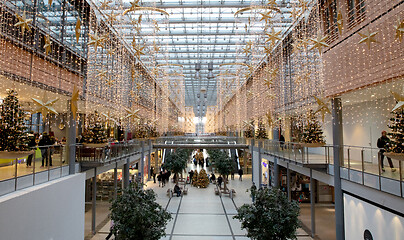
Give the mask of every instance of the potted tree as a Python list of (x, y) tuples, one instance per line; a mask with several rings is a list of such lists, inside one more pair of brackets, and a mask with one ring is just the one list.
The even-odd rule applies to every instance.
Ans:
[[(167, 157), (164, 166), (174, 174), (180, 175), (182, 180), (183, 176), (182, 174), (183, 172), (184, 168), (185, 170), (187, 165), (187, 160), (190, 154), (190, 151), (186, 149), (176, 149), (175, 152), (170, 153)], [(176, 184), (178, 181), (178, 176), (176, 179)]]
[(172, 218), (170, 213), (167, 211), (160, 205), (156, 201), (156, 195), (152, 189), (143, 190), (140, 184), (133, 184), (122, 191), (122, 194), (117, 196), (116, 200), (112, 201), (111, 212), (111, 220), (113, 221), (112, 232), (116, 237), (117, 240), (135, 239), (152, 240), (157, 240), (164, 236), (165, 236), (165, 230), (167, 222)]
[(242, 229), (246, 229), (248, 233), (247, 237), (256, 240), (266, 239), (267, 240), (279, 240), (296, 239), (296, 231), (299, 226), (299, 222), (298, 218), (300, 210), (298, 203), (294, 201), (289, 202), (286, 195), (280, 190), (276, 188), (269, 189), (265, 188), (261, 188), (258, 190), (251, 188), (252, 193), (255, 197), (255, 202), (252, 204), (245, 204), (237, 209), (237, 214), (233, 218), (238, 219), (242, 225)]
[(210, 157), (211, 161), (215, 163), (215, 168), (219, 174), (221, 174), (224, 180), (224, 186), (222, 190), (223, 193), (229, 193), (229, 189), (227, 187), (227, 183), (228, 181), (227, 176), (234, 170), (234, 166), (233, 162), (230, 158), (224, 151), (218, 150), (209, 150), (208, 153)]

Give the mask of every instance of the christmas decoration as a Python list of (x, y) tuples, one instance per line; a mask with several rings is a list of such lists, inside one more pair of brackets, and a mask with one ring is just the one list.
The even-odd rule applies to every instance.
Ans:
[(267, 123), (270, 129), (272, 127), (273, 123), (272, 115), (270, 110), (265, 114)]
[(339, 34), (342, 35), (343, 28), (343, 24), (344, 22), (341, 10), (339, 9), (337, 16), (337, 23)]
[(139, 58), (141, 55), (145, 55), (145, 53), (143, 51), (145, 47), (145, 46), (140, 47), (140, 46), (137, 45), (135, 39), (133, 39), (132, 46), (135, 51), (135, 55)]
[(263, 119), (259, 119), (258, 121), (258, 125), (257, 129), (255, 133), (255, 138), (258, 139), (267, 139), (268, 137), (267, 132), (265, 126), (265, 125), (262, 120)]
[(70, 102), (71, 109), (73, 117), (76, 121), (77, 115), (78, 107), (79, 91), (79, 90), (75, 84), (74, 86), (71, 99)]
[(25, 115), (22, 109), (18, 99), (17, 94), (13, 89), (7, 92), (8, 96), (3, 100), (3, 104), (1, 105), (0, 120), (0, 151), (24, 151), (29, 150), (28, 145), (28, 135), (23, 132), (27, 129), (24, 124), (24, 119)]
[(110, 0), (103, 0), (105, 1), (101, 2), (100, 8), (102, 9), (106, 9), (109, 8), (109, 4), (113, 2)]
[(371, 48), (371, 43), (379, 43), (375, 38), (378, 33), (377, 31), (375, 32), (371, 32), (368, 26), (366, 33), (358, 33), (361, 37), (362, 39), (357, 44), (366, 43), (369, 49)]
[(329, 46), (326, 42), (326, 41), (328, 37), (329, 36), (324, 36), (324, 37), (319, 34), (316, 39), (312, 38), (308, 40), (312, 41), (314, 45), (308, 50), (311, 50), (315, 48), (317, 48), (319, 52), (320, 56), (322, 53), (322, 51), (321, 51), (323, 47), (329, 47)]
[(45, 54), (48, 55), (49, 53), (50, 51), (51, 53), (51, 47), (50, 36), (48, 35), (46, 36), (44, 36), (45, 43), (44, 47), (45, 51)]
[(306, 124), (304, 127), (302, 135), (302, 141), (305, 143), (324, 144), (325, 142), (322, 129), (321, 130), (321, 126), (314, 113), (313, 110), (309, 110), (306, 117)]
[(98, 34), (96, 31), (95, 34), (89, 34), (90, 38), (90, 41), (86, 44), (88, 45), (92, 45), (94, 46), (94, 50), (97, 51), (99, 45), (101, 47), (104, 47), (102, 46), (104, 42), (106, 39), (106, 37), (104, 36), (98, 36)]
[(77, 18), (76, 26), (75, 27), (75, 31), (76, 41), (78, 44), (80, 36), (81, 32), (81, 22), (80, 18)]
[(275, 41), (281, 40), (281, 35), (280, 37), (281, 31), (275, 31), (273, 27), (272, 26), (272, 31), (270, 33), (266, 33), (266, 34), (268, 37), (268, 39), (264, 42), (267, 42), (271, 41), (272, 46), (273, 45), (277, 42)]
[(399, 40), (401, 43), (403, 38), (404, 32), (404, 20), (402, 20), (399, 18), (397, 18), (397, 22), (395, 26), (394, 24), (394, 28), (396, 32), (395, 33), (395, 39), (399, 39)]
[(24, 34), (25, 30), (26, 29), (31, 32), (31, 29), (29, 25), (33, 20), (34, 19), (28, 19), (26, 18), (26, 14), (24, 10), (22, 17), (18, 14), (16, 14), (19, 21), (20, 22), (18, 22), (13, 26), (20, 27), (21, 29), (22, 34)]
[(209, 183), (209, 179), (205, 170), (203, 169), (202, 168), (197, 177), (196, 187), (200, 188), (204, 188), (208, 187)]
[(194, 174), (192, 178), (192, 186), (197, 187), (198, 185), (198, 173), (196, 169), (194, 170)]
[(313, 114), (319, 113), (317, 112), (321, 112), (322, 118), (323, 123), (324, 121), (325, 115), (326, 113), (331, 114), (331, 112), (325, 101), (315, 96), (314, 97), (316, 101), (319, 106), (315, 113)]
[(388, 125), (389, 129), (390, 127), (391, 132), (387, 134), (390, 138), (391, 141), (388, 145), (386, 150), (389, 152), (396, 153), (403, 153), (404, 155), (404, 110), (401, 108), (399, 108), (394, 111), (392, 111), (392, 115), (394, 115), (390, 118), (390, 122)]
[(44, 120), (49, 112), (50, 112), (54, 114), (58, 114), (56, 110), (53, 108), (53, 104), (59, 100), (59, 99), (48, 100), (47, 94), (45, 90), (42, 100), (37, 99), (35, 98), (31, 98), (36, 105), (39, 106), (32, 112), (34, 113), (41, 112), (43, 118)]
[(90, 114), (87, 118), (88, 123), (86, 127), (83, 135), (83, 139), (85, 143), (93, 143), (98, 144), (107, 142), (107, 134), (105, 128), (102, 123), (100, 115), (96, 111), (94, 114)]
[(117, 16), (121, 15), (119, 14), (114, 14), (114, 10), (113, 10), (108, 14), (106, 14), (107, 18), (107, 22), (111, 25), (113, 25), (116, 20), (117, 22)]
[(391, 91), (391, 92), (397, 103), (395, 107), (392, 109), (392, 113), (393, 112), (397, 110), (402, 110), (404, 106), (404, 96), (401, 95), (395, 92)]
[(247, 138), (254, 138), (254, 120), (248, 120), (250, 121), (246, 121), (242, 122), (244, 123), (243, 129), (244, 127), (244, 137)]

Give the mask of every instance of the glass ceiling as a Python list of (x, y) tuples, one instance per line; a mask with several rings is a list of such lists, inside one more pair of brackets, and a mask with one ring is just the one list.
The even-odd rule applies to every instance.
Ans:
[[(97, 18), (105, 20), (117, 34), (126, 41), (128, 47), (135, 43), (138, 48), (144, 46), (143, 54), (138, 57), (151, 72), (160, 64), (178, 64), (182, 66), (182, 74), (176, 75), (184, 79), (185, 89), (185, 106), (194, 106), (195, 115), (204, 117), (208, 105), (217, 105), (217, 82), (225, 78), (224, 73), (233, 74), (233, 78), (239, 78), (237, 82), (238, 86), (244, 82), (246, 74), (240, 74), (252, 70), (242, 66), (220, 66), (225, 63), (245, 63), (255, 67), (265, 56), (264, 46), (273, 48), (277, 41), (269, 41), (268, 32), (281, 32), (280, 37), (287, 31), (294, 21), (292, 11), (308, 11), (309, 0), (299, 0), (239, 1), (219, 0), (209, 1), (191, 0), (187, 1), (177, 0), (152, 1), (148, 0), (133, 2), (126, 0), (92, 0), (91, 5), (95, 6)], [(273, 11), (255, 6), (276, 6), (280, 11)], [(145, 10), (130, 11), (132, 6), (150, 8)], [(237, 11), (247, 7), (253, 7), (252, 9), (235, 15)], [(244, 48), (250, 43), (252, 47), (250, 53), (245, 53)], [(201, 64), (199, 73), (195, 70), (197, 62)], [(208, 63), (214, 64), (209, 75)], [(263, 14), (268, 14), (271, 18), (266, 20)], [(163, 9), (168, 15), (158, 11)], [(175, 71), (178, 72), (178, 65)]]

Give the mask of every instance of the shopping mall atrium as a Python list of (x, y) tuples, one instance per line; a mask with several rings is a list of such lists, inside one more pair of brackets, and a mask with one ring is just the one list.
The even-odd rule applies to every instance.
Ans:
[(71, 0), (0, 0), (0, 240), (96, 240), (100, 239), (175, 240), (319, 239), (324, 240), (404, 240), (404, 0)]

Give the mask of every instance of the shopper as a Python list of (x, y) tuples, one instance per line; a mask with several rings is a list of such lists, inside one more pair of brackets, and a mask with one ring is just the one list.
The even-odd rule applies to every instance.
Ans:
[(46, 164), (45, 166), (48, 166), (48, 159), (49, 161), (49, 166), (52, 166), (52, 161), (50, 145), (54, 144), (53, 143), (51, 139), (48, 134), (49, 133), (44, 132), (38, 144), (41, 148), (42, 159), (42, 163), (41, 167), (44, 167), (44, 160)]
[(221, 175), (220, 175), (217, 179), (217, 184), (221, 189), (221, 183), (222, 185), (223, 179)]
[(234, 170), (234, 168), (231, 172), (231, 180), (234, 180), (234, 174), (235, 176)]
[(255, 197), (257, 189), (256, 184), (255, 186), (255, 182), (254, 181), (250, 189), (251, 193), (250, 195), (252, 199), (252, 202), (255, 202)]
[(189, 177), (190, 177), (189, 183), (192, 184), (193, 174), (194, 176), (194, 172), (192, 169), (189, 173)]
[(284, 149), (285, 139), (283, 135), (281, 133), (279, 139), (281, 149), (283, 150)]
[(210, 182), (215, 183), (216, 179), (215, 174), (212, 172), (210, 179)]
[(239, 176), (239, 180), (242, 181), (243, 171), (241, 167), (238, 171)]
[(159, 183), (159, 188), (161, 186), (162, 178), (162, 171), (160, 171), (159, 176), (158, 174), (157, 179)]
[(35, 151), (34, 147), (36, 146), (36, 137), (33, 133), (32, 131), (29, 135), (29, 139), (28, 146), (30, 151), (34, 150), (34, 153), (29, 155), (27, 159), (26, 166), (29, 167), (31, 166), (32, 162), (32, 160), (35, 156)]
[(152, 165), (150, 171), (150, 176), (152, 176), (154, 180), (154, 183), (156, 183), (155, 176), (154, 168)]
[(181, 190), (179, 186), (178, 187), (178, 183), (176, 183), (174, 187), (174, 193), (178, 194), (177, 195), (177, 197), (180, 197), (181, 195)]
[[(381, 167), (383, 172), (385, 172), (384, 163), (384, 154), (386, 151), (386, 146), (387, 148), (390, 143), (390, 139), (387, 137), (387, 133), (386, 131), (382, 131), (382, 135), (377, 141), (377, 146), (379, 149), (379, 158)], [(393, 165), (391, 158), (387, 157), (387, 159), (388, 161), (392, 172), (395, 172), (396, 170)]]

